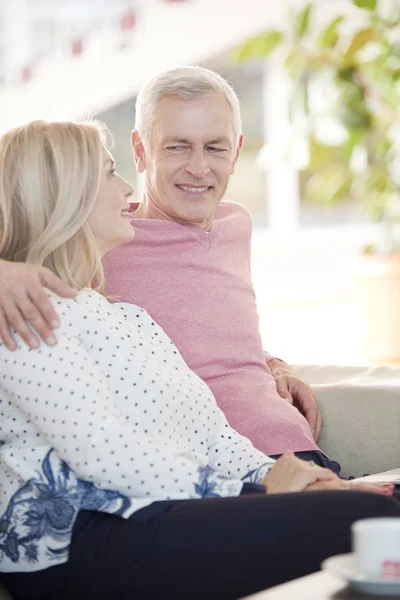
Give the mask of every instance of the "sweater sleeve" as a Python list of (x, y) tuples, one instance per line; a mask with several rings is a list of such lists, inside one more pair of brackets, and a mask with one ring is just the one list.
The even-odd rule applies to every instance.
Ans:
[[(11, 402), (21, 410), (59, 456), (73, 470), (77, 477), (93, 483), (101, 488), (112, 489), (130, 497), (198, 498), (208, 496), (238, 496), (243, 486), (242, 481), (178, 453), (144, 432), (139, 422), (135, 428), (121, 415), (113, 399), (104, 374), (80, 340), (75, 320), (71, 318), (68, 324), (63, 317), (57, 345), (52, 347), (43, 344), (39, 350), (32, 350), (19, 340), (18, 349), (12, 353), (0, 343), (0, 361), (2, 365), (2, 387), (8, 394)], [(75, 309), (67, 305), (67, 309), (73, 313)]]
[(272, 354), (268, 353), (269, 352), (264, 351), (264, 355), (266, 364), (270, 361), (277, 358), (277, 357)]

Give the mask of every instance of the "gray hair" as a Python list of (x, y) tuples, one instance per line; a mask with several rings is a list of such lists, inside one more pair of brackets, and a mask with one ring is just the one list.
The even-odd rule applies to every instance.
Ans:
[(216, 73), (208, 69), (197, 66), (184, 66), (169, 69), (155, 76), (143, 86), (138, 95), (136, 101), (135, 128), (141, 137), (148, 140), (155, 119), (155, 115), (158, 103), (163, 97), (171, 97), (186, 100), (195, 100), (201, 98), (210, 93), (219, 93), (224, 95), (230, 105), (232, 112), (233, 123), (236, 140), (238, 142), (242, 129), (242, 125), (239, 100), (235, 92), (226, 80)]

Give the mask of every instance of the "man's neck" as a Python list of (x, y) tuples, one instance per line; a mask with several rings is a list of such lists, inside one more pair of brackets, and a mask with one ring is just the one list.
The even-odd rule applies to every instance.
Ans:
[(139, 203), (138, 207), (135, 211), (135, 217), (141, 219), (147, 219), (164, 220), (184, 224), (191, 224), (209, 233), (212, 227), (213, 215), (201, 222), (195, 221), (195, 222), (174, 218), (152, 202), (148, 200), (146, 194), (144, 194), (142, 202)]

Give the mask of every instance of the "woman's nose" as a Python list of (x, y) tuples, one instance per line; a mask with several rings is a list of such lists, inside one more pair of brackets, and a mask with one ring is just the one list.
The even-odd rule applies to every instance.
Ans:
[(126, 183), (125, 197), (128, 198), (134, 195), (135, 191), (134, 187), (130, 184)]

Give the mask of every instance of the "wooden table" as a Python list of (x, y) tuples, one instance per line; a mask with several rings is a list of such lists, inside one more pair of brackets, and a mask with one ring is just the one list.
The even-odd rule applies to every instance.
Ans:
[(395, 596), (389, 596), (362, 595), (352, 590), (346, 585), (344, 581), (324, 572), (319, 572), (264, 591), (246, 598), (246, 600), (369, 600), (386, 600)]

